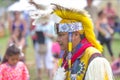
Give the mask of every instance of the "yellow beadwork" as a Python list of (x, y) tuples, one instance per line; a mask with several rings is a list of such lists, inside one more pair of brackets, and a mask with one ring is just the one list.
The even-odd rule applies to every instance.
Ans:
[(59, 68), (62, 64), (63, 60), (61, 57), (58, 62), (58, 63)]
[[(100, 53), (100, 51), (99, 51), (93, 47), (90, 47), (86, 49), (84, 53), (84, 54), (80, 59), (81, 62), (85, 62), (83, 63), (85, 64), (83, 74), (77, 75), (77, 79), (75, 80), (83, 80), (83, 78), (87, 69), (89, 62), (90, 57), (95, 53)], [(70, 80), (70, 77), (68, 76), (69, 74), (68, 70), (66, 73), (66, 77), (68, 77), (64, 80)], [(106, 78), (106, 77), (105, 76), (105, 78)]]
[(69, 42), (68, 45), (68, 51), (71, 52), (72, 50), (72, 42)]

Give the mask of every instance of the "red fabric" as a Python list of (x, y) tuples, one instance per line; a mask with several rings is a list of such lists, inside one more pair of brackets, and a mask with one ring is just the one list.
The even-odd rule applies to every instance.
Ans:
[(38, 36), (37, 38), (37, 35), (33, 35), (32, 38), (33, 40), (37, 40)]
[(7, 63), (9, 62), (4, 63), (0, 65), (0, 80), (29, 80), (29, 73), (27, 68), (25, 64), (24, 63), (19, 61), (15, 66), (12, 66)]
[[(91, 45), (92, 47), (92, 44), (88, 42), (86, 38), (85, 38), (80, 42), (82, 45), (82, 47), (75, 53), (74, 54), (71, 59), (71, 64), (73, 64), (76, 59), (82, 55), (86, 48), (90, 47)], [(67, 61), (65, 60), (62, 62), (64, 63), (64, 67), (67, 68), (68, 66)]]
[(35, 25), (34, 24), (31, 28), (31, 30), (34, 30), (35, 29)]
[[(37, 40), (37, 35), (35, 34), (31, 36), (32, 40)], [(36, 26), (34, 24), (31, 28), (31, 31), (35, 29)]]

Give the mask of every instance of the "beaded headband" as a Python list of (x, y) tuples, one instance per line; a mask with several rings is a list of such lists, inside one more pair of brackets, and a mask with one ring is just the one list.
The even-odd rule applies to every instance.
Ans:
[(58, 32), (74, 32), (80, 30), (82, 30), (83, 29), (82, 24), (83, 23), (77, 22), (73, 23), (56, 23), (55, 26), (58, 30)]

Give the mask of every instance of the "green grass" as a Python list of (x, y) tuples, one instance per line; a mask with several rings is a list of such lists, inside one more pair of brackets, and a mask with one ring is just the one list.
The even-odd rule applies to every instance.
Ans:
[[(28, 66), (27, 66), (29, 70), (30, 76), (30, 80), (37, 80), (37, 76), (36, 73), (37, 69), (36, 71), (35, 60), (34, 51), (32, 42), (30, 37), (28, 37), (27, 43), (28, 41), (28, 46), (26, 52), (26, 62)], [(120, 45), (119, 47), (120, 43), (120, 35), (119, 34), (115, 34), (114, 37), (114, 41), (113, 39), (112, 46), (113, 52), (116, 58), (117, 56), (118, 58), (118, 54), (120, 53)], [(9, 34), (8, 33), (4, 36), (6, 37), (0, 38), (0, 55), (3, 56), (5, 52), (7, 45), (8, 40), (9, 38)], [(106, 48), (106, 46), (104, 46), (105, 50), (104, 51), (105, 57), (109, 60), (110, 60), (110, 56)], [(44, 71), (43, 70), (43, 75), (44, 79), (42, 80), (48, 80)]]
[[(120, 53), (120, 34), (116, 33), (113, 38), (111, 45), (113, 46), (111, 46), (113, 53), (113, 55), (116, 57), (114, 58), (118, 58), (118, 56)], [(106, 45), (104, 45), (104, 51), (105, 57), (109, 60), (110, 60), (110, 56), (107, 48), (106, 49)]]

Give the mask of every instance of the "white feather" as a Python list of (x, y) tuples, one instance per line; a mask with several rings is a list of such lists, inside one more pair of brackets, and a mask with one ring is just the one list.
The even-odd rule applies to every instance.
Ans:
[(58, 68), (58, 70), (56, 72), (54, 78), (53, 76), (53, 80), (65, 80), (66, 76), (65, 69), (62, 67)]

